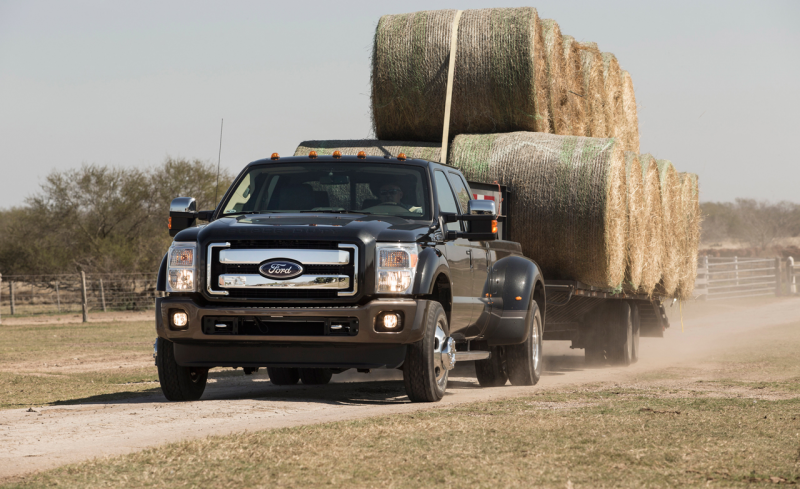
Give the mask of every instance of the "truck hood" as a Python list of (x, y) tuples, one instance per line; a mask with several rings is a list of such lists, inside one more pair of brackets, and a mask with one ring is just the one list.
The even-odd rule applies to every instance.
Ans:
[(397, 217), (356, 214), (334, 214), (324, 213), (280, 214), (274, 213), (223, 217), (204, 226), (186, 229), (176, 235), (175, 241), (198, 241), (205, 244), (211, 241), (280, 239), (303, 240), (334, 240), (340, 242), (360, 242), (366, 244), (374, 242), (415, 242), (429, 231), (430, 222), (410, 220)]

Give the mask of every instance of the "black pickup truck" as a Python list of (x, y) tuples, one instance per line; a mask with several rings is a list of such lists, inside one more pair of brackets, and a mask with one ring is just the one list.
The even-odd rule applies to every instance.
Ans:
[[(512, 197), (505, 187), (479, 195), (456, 168), (424, 160), (356, 155), (317, 156), (313, 151), (308, 157), (273, 157), (248, 164), (213, 211), (196, 211), (194, 198), (175, 198), (170, 207), (170, 233), (175, 240), (161, 263), (157, 288), (167, 294), (156, 300), (157, 339), (155, 356), (162, 390), (169, 401), (197, 400), (205, 389), (209, 367), (241, 367), (247, 375), (265, 366), (273, 384), (323, 384), (346, 369), (402, 368), (406, 392), (412, 401), (438, 401), (445, 393), (449, 372), (457, 361), (474, 361), (478, 382), (484, 386), (537, 384), (542, 370), (542, 339), (570, 339), (576, 347), (586, 348), (587, 359), (609, 359), (623, 364), (635, 361), (640, 322), (637, 304), (644, 305), (651, 331), (663, 331), (663, 307), (647, 298), (608, 293), (566, 281), (546, 284), (535, 261), (522, 255), (520, 244), (506, 239), (511, 231), (508, 218), (497, 210), (498, 201)], [(554, 329), (545, 328), (546, 295), (553, 294), (556, 318)], [(197, 218), (209, 224), (195, 226)]]

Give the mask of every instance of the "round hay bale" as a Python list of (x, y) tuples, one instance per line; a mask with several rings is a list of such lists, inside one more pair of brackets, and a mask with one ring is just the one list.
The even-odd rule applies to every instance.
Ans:
[(565, 65), (564, 78), (566, 85), (568, 100), (569, 123), (568, 134), (581, 136), (587, 134), (587, 126), (585, 100), (583, 93), (583, 83), (581, 57), (578, 44), (572, 36), (564, 35), (562, 39), (564, 54), (564, 61)]
[(658, 167), (662, 209), (662, 231), (664, 247), (662, 257), (662, 279), (656, 291), (660, 294), (669, 297), (673, 297), (677, 289), (680, 279), (680, 264), (682, 238), (685, 232), (681, 212), (681, 205), (679, 195), (680, 185), (677, 171), (669, 160), (655, 160)]
[(624, 116), (624, 129), (623, 134), (625, 146), (629, 151), (639, 153), (640, 148), (637, 107), (633, 83), (630, 74), (626, 71), (622, 71), (622, 104)]
[[(519, 130), (549, 132), (548, 86), (543, 35), (536, 9), (526, 7), (473, 10), (464, 10), (459, 22), (449, 134), (504, 132)], [(441, 10), (382, 16), (378, 23), (374, 37), (372, 61), (372, 117), (376, 136), (383, 140), (441, 141), (444, 115), (451, 32), (456, 10)]]
[(645, 226), (645, 245), (646, 253), (643, 265), (640, 287), (640, 292), (651, 295), (661, 279), (664, 248), (663, 225), (663, 218), (660, 185), (658, 167), (654, 158), (648, 154), (638, 156), (642, 168), (644, 205), (645, 209), (644, 213), (646, 217)]
[(603, 62), (602, 57), (595, 43), (578, 43), (581, 61), (582, 92), (584, 99), (584, 109), (586, 116), (586, 136), (603, 137), (607, 134), (604, 111), (604, 99)]
[(698, 176), (690, 173), (680, 173), (681, 214), (684, 219), (684, 226), (685, 232), (681, 257), (681, 276), (676, 296), (682, 300), (689, 300), (692, 296), (697, 272), (698, 250), (700, 235), (700, 214), (698, 184)]
[(627, 191), (627, 216), (628, 220), (627, 233), (627, 250), (626, 273), (624, 283), (624, 289), (630, 292), (638, 292), (642, 281), (642, 276), (646, 250), (646, 230), (647, 220), (643, 182), (642, 168), (637, 155), (631, 152), (625, 152)]
[(520, 242), (524, 253), (539, 264), (548, 279), (576, 279), (593, 286), (620, 290), (625, 274), (626, 238), (626, 200), (624, 155), (620, 145), (615, 140), (523, 132), (509, 134), (461, 135), (454, 139), (448, 162), (463, 171), (468, 180), (491, 183), (495, 180), (510, 187), (513, 193), (510, 206), (512, 240)]
[(571, 116), (568, 89), (571, 80), (568, 79), (564, 59), (564, 50), (561, 32), (558, 24), (553, 19), (542, 19), (541, 23), (545, 46), (547, 74), (549, 86), (548, 99), (552, 133), (562, 135), (571, 135)]
[(305, 156), (311, 151), (316, 151), (318, 155), (330, 155), (337, 150), (341, 151), (343, 155), (356, 155), (359, 151), (363, 151), (369, 156), (390, 156), (395, 157), (400, 153), (404, 153), (407, 158), (415, 158), (436, 161), (440, 159), (441, 144), (407, 141), (392, 141), (370, 140), (313, 140), (301, 142), (293, 156)]
[(603, 65), (604, 96), (604, 114), (606, 126), (606, 137), (618, 138), (625, 147), (624, 128), (625, 130), (622, 94), (622, 76), (618, 61), (612, 53), (602, 53)]

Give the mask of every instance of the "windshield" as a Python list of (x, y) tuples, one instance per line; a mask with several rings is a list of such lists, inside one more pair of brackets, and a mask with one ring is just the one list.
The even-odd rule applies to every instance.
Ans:
[(423, 168), (385, 164), (324, 162), (326, 163), (309, 163), (273, 164), (252, 167), (238, 184), (223, 208), (223, 215), (248, 213), (297, 212), (349, 212), (395, 216), (411, 219), (431, 220), (431, 212), (426, 174)]

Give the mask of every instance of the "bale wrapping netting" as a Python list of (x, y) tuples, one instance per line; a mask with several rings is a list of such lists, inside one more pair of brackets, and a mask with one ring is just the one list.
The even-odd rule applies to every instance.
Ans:
[(679, 197), (679, 180), (677, 171), (669, 160), (655, 160), (658, 167), (662, 209), (662, 231), (664, 247), (662, 258), (662, 279), (658, 288), (658, 293), (673, 298), (679, 284), (681, 264), (680, 260), (681, 252), (680, 247), (684, 230)]
[[(519, 130), (549, 132), (548, 88), (543, 37), (536, 8), (523, 7), (474, 10), (465, 10), (459, 20), (450, 127), (450, 134), (504, 132)], [(379, 20), (374, 39), (372, 62), (372, 118), (377, 138), (384, 140), (441, 141), (444, 115), (451, 32), (456, 10), (441, 10), (382, 16)]]
[(642, 168), (637, 155), (631, 152), (626, 152), (625, 157), (627, 189), (627, 217), (628, 221), (627, 232), (627, 251), (626, 272), (624, 284), (624, 289), (631, 292), (638, 292), (641, 282), (646, 250), (646, 211), (644, 199)]
[(697, 175), (689, 173), (680, 173), (681, 214), (684, 220), (684, 233), (683, 246), (681, 250), (681, 276), (676, 296), (682, 300), (690, 300), (694, 288), (697, 271), (697, 258), (700, 235), (700, 214), (698, 184)]
[(630, 74), (626, 71), (622, 71), (622, 102), (624, 117), (624, 143), (626, 148), (630, 151), (638, 153), (640, 149), (637, 108), (633, 83)]
[(581, 60), (582, 94), (584, 98), (584, 109), (586, 116), (586, 135), (594, 137), (605, 137), (606, 133), (604, 110), (604, 101), (603, 64), (602, 57), (595, 43), (578, 43)]
[(460, 135), (453, 142), (448, 162), (463, 171), (468, 180), (491, 183), (495, 181), (508, 186), (512, 192), (509, 227), (512, 240), (520, 242), (524, 254), (537, 262), (548, 279), (575, 279), (594, 286), (620, 290), (625, 274), (626, 234), (626, 209), (625, 164), (622, 148), (615, 140), (523, 132), (506, 134)]
[(583, 93), (583, 82), (581, 58), (580, 52), (578, 48), (578, 44), (572, 36), (564, 35), (562, 39), (565, 66), (564, 77), (566, 84), (568, 99), (568, 110), (570, 115), (569, 122), (568, 134), (573, 135), (587, 135), (587, 126), (585, 100)]
[(552, 133), (562, 135), (571, 135), (571, 116), (568, 91), (569, 81), (565, 65), (563, 41), (559, 25), (552, 19), (542, 19), (541, 23), (544, 40), (549, 91), (549, 109)]
[(316, 151), (318, 155), (330, 155), (337, 150), (341, 151), (343, 155), (357, 155), (359, 151), (364, 151), (367, 156), (390, 156), (395, 157), (400, 153), (404, 153), (407, 158), (415, 158), (438, 162), (440, 158), (441, 144), (411, 141), (395, 141), (365, 140), (313, 140), (301, 142), (293, 156), (305, 156), (311, 151)]
[(641, 293), (652, 294), (661, 279), (664, 250), (663, 219), (660, 185), (658, 167), (654, 158), (648, 154), (638, 156), (642, 169), (644, 201), (646, 219), (644, 232), (646, 253), (643, 265), (640, 289)]
[(619, 138), (623, 144), (625, 139), (623, 133), (625, 126), (623, 122), (624, 118), (622, 95), (622, 76), (618, 61), (612, 53), (602, 53), (603, 65), (604, 96), (604, 115), (606, 126), (606, 137)]

